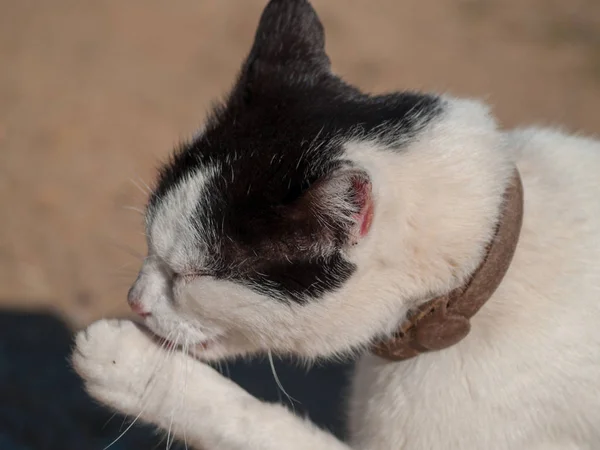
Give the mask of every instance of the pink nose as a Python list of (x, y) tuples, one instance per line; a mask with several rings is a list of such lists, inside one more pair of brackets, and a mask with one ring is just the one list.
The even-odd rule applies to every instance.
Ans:
[(139, 300), (131, 298), (129, 295), (128, 302), (133, 312), (142, 317), (147, 317), (151, 315), (151, 313), (145, 310)]

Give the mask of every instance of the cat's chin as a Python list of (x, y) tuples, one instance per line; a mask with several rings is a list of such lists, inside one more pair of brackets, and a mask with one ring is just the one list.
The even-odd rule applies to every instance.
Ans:
[(219, 339), (208, 339), (206, 340), (184, 345), (159, 337), (158, 339), (161, 344), (166, 348), (170, 349), (177, 348), (192, 354), (206, 352), (219, 345)]
[(224, 355), (224, 347), (222, 344), (222, 339), (218, 337), (208, 339), (194, 342), (186, 342), (184, 345), (183, 343), (170, 340), (157, 333), (145, 324), (140, 324), (138, 321), (138, 325), (145, 329), (145, 331), (153, 337), (159, 346), (168, 350), (178, 350), (187, 353), (196, 358), (204, 360), (211, 359), (219, 359), (214, 357), (215, 354)]
[(158, 344), (168, 350), (177, 350), (188, 354), (196, 359), (204, 361), (213, 361), (223, 359), (230, 356), (218, 339), (207, 340), (191, 344), (183, 345), (165, 339), (161, 337), (157, 337)]
[(224, 343), (217, 340), (213, 341), (205, 342), (191, 346), (187, 350), (188, 354), (194, 358), (206, 362), (211, 362), (234, 359), (243, 356), (248, 355), (249, 352), (240, 351), (236, 351), (227, 347)]
[(154, 328), (150, 322), (137, 320), (136, 323), (155, 339), (158, 345), (168, 350), (176, 350), (187, 354), (196, 359), (206, 362), (213, 362), (223, 360), (230, 360), (240, 357), (257, 355), (265, 352), (265, 349), (255, 347), (247, 342), (234, 339), (229, 333), (224, 332), (205, 339), (195, 340), (189, 335), (182, 341), (173, 341), (165, 337), (173, 333), (164, 333)]
[(246, 342), (240, 342), (233, 339), (228, 335), (223, 335), (216, 338), (187, 346), (187, 353), (191, 356), (197, 359), (208, 363), (226, 360), (234, 360), (239, 358), (250, 357), (250, 358), (268, 354), (268, 349), (253, 346)]

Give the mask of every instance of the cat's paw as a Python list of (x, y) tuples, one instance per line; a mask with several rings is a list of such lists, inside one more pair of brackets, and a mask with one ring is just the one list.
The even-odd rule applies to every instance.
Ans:
[(177, 427), (179, 419), (191, 413), (201, 415), (207, 428), (215, 427), (227, 417), (229, 408), (239, 399), (246, 399), (250, 396), (234, 383), (209, 366), (178, 351), (164, 349), (147, 333), (130, 321), (103, 320), (93, 324), (77, 334), (72, 360), (74, 368), (83, 379), (88, 393), (97, 400), (124, 414), (132, 415), (163, 428)]
[(152, 379), (159, 367), (161, 359), (165, 363), (166, 351), (159, 347), (151, 337), (132, 322), (123, 320), (100, 320), (77, 334), (72, 359), (73, 367), (84, 380), (86, 389), (91, 396), (102, 402), (127, 414), (138, 414), (145, 400), (151, 400), (144, 395), (151, 392)]

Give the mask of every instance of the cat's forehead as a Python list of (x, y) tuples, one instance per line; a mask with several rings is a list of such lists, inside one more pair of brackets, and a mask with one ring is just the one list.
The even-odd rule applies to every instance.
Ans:
[(276, 85), (265, 88), (248, 99), (235, 91), (227, 103), (212, 113), (202, 131), (176, 151), (170, 161), (162, 167), (157, 185), (150, 200), (151, 208), (176, 187), (189, 181), (192, 175), (200, 171), (217, 173), (222, 182), (220, 188), (228, 190), (231, 197), (281, 188), (294, 189), (294, 185), (324, 174), (332, 166), (332, 162), (343, 157), (343, 144), (349, 140), (376, 139), (399, 144), (411, 139), (441, 110), (439, 99), (433, 96), (409, 93), (375, 96), (364, 95), (332, 76), (319, 85)]
[(232, 145), (212, 158), (201, 158), (202, 152), (210, 138), (199, 136), (184, 148), (166, 168), (154, 192), (146, 212), (146, 228), (151, 250), (174, 264), (194, 261), (198, 265), (210, 263), (201, 259), (209, 253), (214, 260), (225, 239), (231, 241), (233, 228), (248, 228), (252, 219), (266, 210), (289, 201), (296, 196), (321, 174), (326, 172), (336, 159), (336, 152), (332, 150), (326, 155), (309, 155), (311, 148), (316, 148), (323, 152), (324, 147), (333, 145), (334, 140), (316, 135), (318, 139), (280, 142), (246, 142), (247, 148)]
[(163, 254), (171, 254), (179, 261), (198, 257), (198, 248), (209, 248), (214, 255), (224, 239), (232, 239), (232, 232), (244, 227), (252, 234), (252, 218), (274, 206), (288, 203), (314, 182), (336, 168), (344, 158), (344, 143), (353, 139), (378, 139), (400, 143), (412, 139), (441, 108), (436, 97), (409, 93), (370, 97), (325, 82), (325, 86), (286, 86), (272, 89), (252, 98), (252, 102), (236, 101), (235, 97), (226, 105), (215, 112), (201, 132), (178, 149), (171, 160), (162, 167), (157, 186), (150, 199), (147, 216), (147, 230), (154, 247)]
[(192, 170), (171, 187), (162, 197), (148, 208), (146, 214), (146, 230), (150, 253), (158, 255), (171, 266), (182, 266), (191, 261), (195, 261), (197, 265), (203, 263), (199, 259), (203, 255), (198, 250), (206, 240), (198, 227), (194, 226), (195, 216), (207, 208), (203, 204), (210, 179), (219, 175), (218, 167), (208, 165)]

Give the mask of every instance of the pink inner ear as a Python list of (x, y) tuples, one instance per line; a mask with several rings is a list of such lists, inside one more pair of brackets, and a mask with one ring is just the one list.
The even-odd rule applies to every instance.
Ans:
[(361, 238), (367, 235), (371, 227), (374, 213), (374, 207), (372, 199), (372, 187), (370, 181), (363, 179), (355, 179), (353, 182), (353, 186), (359, 207), (359, 213), (357, 213), (355, 217), (358, 225), (358, 238)]

